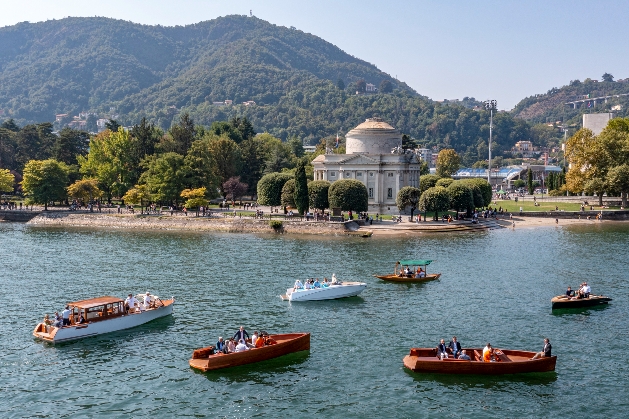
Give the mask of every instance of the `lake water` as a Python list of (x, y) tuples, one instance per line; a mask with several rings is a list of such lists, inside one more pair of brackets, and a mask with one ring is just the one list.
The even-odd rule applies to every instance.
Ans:
[[(582, 226), (492, 230), (484, 233), (407, 236), (400, 238), (309, 237), (49, 229), (0, 222), (2, 314), (0, 318), (0, 417), (340, 417), (540, 418), (544, 417), (601, 418), (623, 417), (629, 405), (625, 395), (629, 393), (628, 252), (629, 224), (604, 223)], [(44, 314), (60, 310), (66, 302), (102, 295), (122, 296), (147, 290), (162, 297), (176, 296), (175, 314), (134, 329), (54, 346), (35, 341), (30, 333)], [(555, 373), (492, 377), (415, 374), (404, 369), (401, 361), (412, 346), (435, 347), (440, 337), (449, 340), (454, 334), (464, 346), (481, 347), (488, 341), (498, 348), (541, 350), (544, 337), (549, 337), (558, 360)], [(193, 349), (215, 343), (218, 336), (231, 336), (242, 323), (250, 332), (259, 328), (272, 332), (311, 331), (311, 351), (248, 366), (205, 374), (193, 371), (187, 364)], [(332, 276), (333, 271), (340, 280), (360, 280), (369, 284), (360, 297), (335, 301), (291, 304), (278, 297), (297, 278)], [(428, 272), (442, 272), (441, 280), (418, 285), (386, 283), (370, 276), (375, 273), (392, 271), (394, 261), (401, 258), (435, 258)], [(589, 310), (551, 313), (550, 298), (587, 279), (594, 291), (615, 298), (609, 306)]]

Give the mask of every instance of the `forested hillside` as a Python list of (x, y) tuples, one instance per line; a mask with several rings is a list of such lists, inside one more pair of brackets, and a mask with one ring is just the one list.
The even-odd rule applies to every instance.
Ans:
[[(137, 124), (144, 117), (164, 130), (169, 129), (182, 113), (189, 113), (196, 123), (209, 126), (216, 121), (230, 120), (234, 117), (247, 117), (258, 132), (268, 132), (284, 140), (295, 138), (314, 145), (321, 139), (348, 131), (368, 117), (380, 116), (424, 146), (454, 147), (462, 156), (465, 165), (486, 158), (489, 129), (489, 113), (469, 108), (477, 102), (472, 97), (460, 103), (437, 103), (422, 96), (372, 65), (350, 55), (322, 39), (295, 29), (276, 26), (254, 17), (229, 16), (183, 27), (150, 26), (104, 18), (69, 18), (32, 24), (24, 23), (0, 29), (0, 119), (13, 119), (20, 125), (53, 121), (54, 115), (64, 113), (75, 115), (82, 111), (95, 112), (101, 117), (113, 117), (126, 126)], [(539, 138), (531, 126), (506, 112), (495, 116), (495, 156), (509, 149), (518, 140), (547, 141)], [(380, 88), (377, 93), (356, 94), (356, 90), (364, 92), (367, 82)], [(220, 106), (213, 103), (227, 100), (233, 103)]]

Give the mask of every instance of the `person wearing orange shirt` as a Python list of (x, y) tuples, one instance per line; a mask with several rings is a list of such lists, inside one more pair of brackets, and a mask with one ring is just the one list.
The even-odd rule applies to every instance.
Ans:
[(255, 344), (255, 348), (259, 348), (264, 347), (265, 343), (265, 341), (264, 337), (260, 336), (259, 336), (256, 341)]

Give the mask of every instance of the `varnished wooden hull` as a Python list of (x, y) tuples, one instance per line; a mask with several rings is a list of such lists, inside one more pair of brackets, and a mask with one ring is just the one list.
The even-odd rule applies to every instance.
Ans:
[(568, 299), (565, 295), (561, 295), (555, 297), (551, 299), (552, 309), (575, 308), (579, 308), (595, 306), (603, 304), (609, 304), (607, 303), (613, 299), (603, 296), (596, 296), (592, 295), (588, 298), (578, 299)]
[[(556, 356), (532, 359), (536, 352), (513, 350), (501, 350), (507, 356), (498, 362), (485, 362), (476, 360), (469, 361), (450, 358), (442, 360), (439, 359), (435, 348), (413, 348), (403, 360), (405, 367), (415, 372), (451, 374), (470, 374), (491, 375), (514, 374), (536, 372), (547, 372), (555, 370)], [(471, 358), (475, 359), (474, 352), (482, 353), (482, 349), (465, 349)]]
[(410, 277), (401, 277), (397, 275), (372, 275), (375, 277), (386, 281), (397, 282), (412, 283), (429, 281), (439, 279), (441, 272), (436, 274), (429, 274), (422, 278)]
[[(194, 351), (193, 358), (188, 361), (191, 367), (204, 372), (214, 370), (244, 365), (276, 358), (287, 354), (311, 349), (310, 348), (310, 333), (295, 333), (291, 334), (285, 334), (269, 335), (278, 343), (237, 353), (208, 355), (209, 347)], [(194, 357), (199, 355), (199, 359)]]

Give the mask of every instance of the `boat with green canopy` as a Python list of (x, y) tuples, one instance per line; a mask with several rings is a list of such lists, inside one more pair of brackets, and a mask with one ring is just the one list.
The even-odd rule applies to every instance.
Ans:
[(431, 274), (427, 273), (427, 266), (431, 264), (434, 260), (412, 260), (400, 260), (395, 263), (394, 272), (393, 274), (379, 275), (373, 275), (373, 276), (386, 281), (399, 282), (423, 282), (437, 279), (442, 275), (440, 273)]

